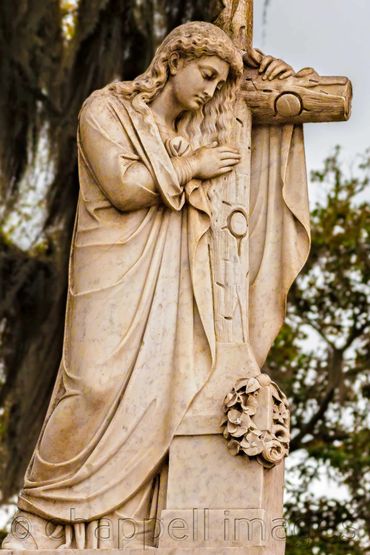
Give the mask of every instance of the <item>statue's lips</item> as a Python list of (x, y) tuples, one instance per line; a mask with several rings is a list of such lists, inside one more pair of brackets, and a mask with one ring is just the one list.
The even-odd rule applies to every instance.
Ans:
[(206, 98), (199, 95), (196, 95), (195, 98), (196, 102), (202, 105), (206, 103), (207, 99)]

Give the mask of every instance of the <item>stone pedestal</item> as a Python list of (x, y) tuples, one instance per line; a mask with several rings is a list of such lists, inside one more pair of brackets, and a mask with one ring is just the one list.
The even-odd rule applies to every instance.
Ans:
[(203, 436), (182, 436), (176, 437), (170, 452), (170, 467), (168, 487), (167, 508), (161, 513), (162, 531), (159, 546), (177, 548), (213, 547), (228, 548), (254, 548), (253, 553), (264, 555), (283, 555), (285, 546), (282, 524), (283, 478), (284, 471), (283, 463), (269, 470), (265, 469), (256, 461), (250, 461), (243, 457), (232, 457), (227, 451), (224, 438), (220, 435), (205, 435)]
[[(284, 555), (285, 545), (282, 516), (283, 508), (284, 463), (267, 470), (256, 461), (244, 456), (233, 457), (229, 452), (220, 425), (223, 413), (222, 399), (240, 377), (254, 377), (260, 373), (246, 344), (221, 344), (218, 349), (216, 369), (212, 378), (193, 404), (179, 429), (170, 449), (168, 487), (166, 508), (161, 515), (161, 533), (159, 541), (159, 551), (172, 548), (174, 553), (202, 552), (209, 553), (216, 549), (218, 553), (244, 553), (250, 555)], [(255, 416), (256, 424), (262, 428), (269, 428), (273, 401), (267, 390), (260, 400), (260, 410)]]
[[(24, 551), (10, 550), (3, 550), (4, 555), (62, 555), (98, 555), (122, 555), (143, 555), (147, 554), (158, 555), (260, 555), (261, 552), (259, 548), (237, 548), (224, 548), (220, 547), (206, 548), (199, 547), (191, 548), (184, 547), (168, 548), (159, 548), (147, 547), (142, 549), (140, 548), (114, 549), (102, 549), (96, 550), (90, 549), (80, 550), (76, 549), (58, 550), (28, 550)], [(272, 551), (268, 554), (275, 555)]]

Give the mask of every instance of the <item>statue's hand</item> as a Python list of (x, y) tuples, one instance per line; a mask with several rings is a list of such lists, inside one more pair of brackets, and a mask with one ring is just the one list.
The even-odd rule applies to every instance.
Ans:
[(193, 155), (190, 158), (194, 169), (194, 173), (193, 177), (204, 180), (213, 178), (230, 172), (240, 161), (240, 155), (239, 150), (227, 145), (217, 146), (217, 142), (211, 145), (202, 147), (194, 151)]
[(258, 67), (263, 80), (272, 80), (276, 78), (285, 79), (295, 74), (293, 68), (285, 62), (270, 55), (266, 55), (257, 49), (254, 49), (250, 52), (244, 52), (243, 58), (246, 65), (252, 67)]
[(264, 56), (259, 68), (259, 73), (263, 74), (261, 79), (268, 80), (272, 80), (276, 78), (283, 79), (287, 78), (294, 75), (294, 71), (292, 67), (281, 59), (277, 59), (271, 56)]

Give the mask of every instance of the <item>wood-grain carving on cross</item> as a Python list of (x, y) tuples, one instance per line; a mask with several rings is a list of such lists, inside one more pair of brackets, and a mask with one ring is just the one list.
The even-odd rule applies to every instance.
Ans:
[(252, 124), (275, 125), (321, 122), (344, 121), (350, 117), (352, 90), (350, 81), (345, 77), (321, 77), (311, 68), (306, 68), (286, 79), (264, 80), (258, 70), (258, 63), (262, 61), (264, 55), (253, 48), (253, 0), (224, 0), (224, 8), (214, 22), (228, 33), (239, 48), (243, 51), (246, 66), (237, 106), (234, 139), (242, 154), (242, 160), (236, 172), (222, 179), (222, 183), (215, 183), (209, 192), (212, 211), (212, 238), (210, 242), (210, 248), (213, 271), (213, 282), (215, 306), (215, 323), (217, 340), (221, 343), (248, 343), (249, 242), (248, 235), (248, 225), (250, 186), (251, 136)]

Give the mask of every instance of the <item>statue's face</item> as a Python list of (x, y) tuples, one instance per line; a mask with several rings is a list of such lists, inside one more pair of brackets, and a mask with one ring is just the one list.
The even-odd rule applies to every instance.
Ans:
[(172, 87), (174, 97), (179, 106), (185, 111), (196, 111), (213, 97), (217, 89), (220, 89), (226, 81), (229, 73), (229, 67), (228, 63), (216, 56), (203, 56), (194, 60), (188, 61), (180, 59), (172, 69), (169, 81)]

